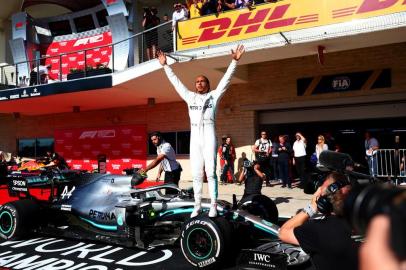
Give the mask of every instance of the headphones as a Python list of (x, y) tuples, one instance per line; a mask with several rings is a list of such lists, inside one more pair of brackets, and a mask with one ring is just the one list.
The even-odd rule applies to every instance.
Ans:
[(317, 204), (317, 208), (319, 212), (325, 215), (330, 215), (333, 211), (333, 205), (331, 201), (331, 195), (335, 193), (342, 188), (350, 184), (347, 180), (340, 179), (331, 184), (327, 187), (326, 194), (322, 196), (320, 196), (316, 203)]

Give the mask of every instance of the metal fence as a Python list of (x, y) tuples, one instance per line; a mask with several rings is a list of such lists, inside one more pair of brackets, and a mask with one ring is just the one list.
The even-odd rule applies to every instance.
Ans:
[(406, 163), (405, 159), (406, 149), (379, 149), (374, 151), (371, 160), (370, 167), (372, 166), (373, 175), (376, 177), (384, 177), (394, 179), (406, 179)]
[[(77, 78), (88, 77), (103, 74), (103, 70), (96, 70), (100, 72), (94, 72), (96, 68), (89, 66), (89, 59), (94, 51), (106, 49), (111, 50), (111, 54), (108, 66), (108, 73), (114, 72), (118, 70), (123, 70), (123, 62), (116, 59), (115, 55), (122, 55), (120, 51), (125, 43), (130, 43), (127, 63), (124, 63), (125, 69), (155, 58), (156, 50), (159, 49), (165, 52), (170, 53), (174, 51), (173, 41), (172, 22), (169, 21), (157, 26), (136, 34), (128, 38), (115, 43), (61, 54), (44, 57), (30, 61), (20, 62), (13, 65), (4, 65), (0, 66), (0, 90), (19, 87), (34, 86), (56, 81), (64, 81), (70, 78)], [(52, 72), (53, 80), (46, 80), (41, 77), (42, 72), (39, 71), (46, 65), (44, 63), (49, 61), (59, 63), (59, 68)], [(70, 58), (74, 58), (78, 61), (84, 62), (83, 69), (79, 70), (70, 70), (67, 75), (66, 66)], [(24, 65), (29, 68), (31, 74), (22, 76), (18, 70)], [(74, 75), (76, 76), (69, 76), (69, 74)]]

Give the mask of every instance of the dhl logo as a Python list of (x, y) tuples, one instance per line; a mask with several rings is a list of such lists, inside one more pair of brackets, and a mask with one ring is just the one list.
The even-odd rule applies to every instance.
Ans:
[[(332, 23), (339, 18), (354, 15), (363, 18), (368, 16), (361, 16), (368, 13), (374, 12), (373, 16), (378, 16), (379, 11), (387, 9), (392, 7), (399, 3), (406, 6), (406, 0), (354, 0), (352, 5), (342, 8), (338, 8), (330, 7), (329, 11), (321, 5), (317, 8), (311, 9), (312, 13), (303, 15), (306, 11), (302, 11), (296, 2), (292, 1), (281, 5), (268, 4), (253, 10), (236, 14), (230, 13), (230, 15), (221, 17), (211, 20), (205, 20), (201, 19), (200, 23), (197, 27), (201, 31), (200, 35), (184, 35), (181, 39), (181, 45), (186, 46), (196, 43), (200, 43), (219, 40), (220, 39), (226, 42), (232, 40), (247, 38), (243, 35), (253, 36), (252, 34), (259, 33), (254, 36), (264, 35), (277, 32), (279, 28), (291, 26), (290, 30), (295, 30), (293, 26), (298, 25), (297, 29), (301, 29), (300, 25), (308, 23), (319, 23), (317, 25)], [(188, 22), (182, 22), (186, 29)], [(319, 20), (322, 14), (325, 20)], [(182, 33), (182, 28), (179, 32)]]

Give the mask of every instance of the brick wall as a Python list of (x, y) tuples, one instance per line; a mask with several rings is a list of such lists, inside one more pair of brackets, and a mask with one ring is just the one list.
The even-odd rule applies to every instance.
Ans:
[[(343, 98), (402, 92), (406, 92), (406, 43), (405, 43), (326, 54), (324, 67), (318, 64), (316, 55), (305, 57), (253, 64), (246, 67), (249, 80), (246, 84), (232, 85), (227, 93), (221, 101), (217, 118), (217, 132), (219, 139), (223, 133), (232, 136), (234, 144), (237, 148), (237, 157), (241, 157), (242, 152), (246, 152), (249, 159), (251, 155), (250, 147), (257, 136), (256, 112), (243, 110), (240, 106), (256, 104), (269, 104), (315, 100), (331, 100)], [(164, 132), (189, 130), (189, 122), (186, 105), (182, 102), (166, 104), (157, 104), (153, 107), (141, 106), (88, 112), (59, 114), (45, 116), (31, 117), (22, 116), (19, 120), (9, 117), (1, 118), (2, 124), (0, 128), (0, 146), (9, 151), (15, 150), (15, 138), (46, 137), (52, 137), (55, 129), (135, 124), (146, 124), (149, 132), (156, 130)], [(370, 70), (381, 68), (392, 68), (392, 88), (316, 95), (298, 97), (296, 90), (296, 79), (305, 77)], [(189, 161), (187, 156), (181, 156), (180, 159), (184, 170), (182, 179), (190, 179)], [(156, 172), (152, 171), (150, 175), (155, 178)]]

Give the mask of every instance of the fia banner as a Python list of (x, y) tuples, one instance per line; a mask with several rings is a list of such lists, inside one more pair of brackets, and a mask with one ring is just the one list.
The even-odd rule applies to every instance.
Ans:
[(128, 126), (121, 126), (94, 128), (66, 129), (55, 131), (55, 151), (59, 154), (64, 157), (72, 169), (92, 171), (97, 170), (98, 166), (98, 158), (101, 154), (106, 156), (106, 172), (114, 174), (122, 174), (124, 169), (145, 167), (147, 154), (147, 135), (146, 126), (140, 125), (132, 125)]

